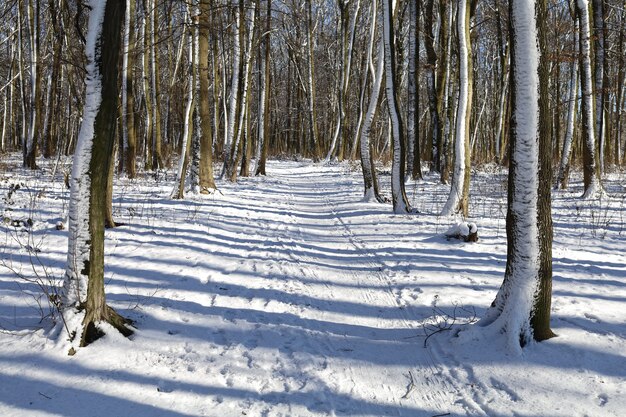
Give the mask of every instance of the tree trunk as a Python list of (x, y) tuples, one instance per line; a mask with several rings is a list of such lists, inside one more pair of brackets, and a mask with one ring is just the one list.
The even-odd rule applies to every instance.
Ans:
[[(68, 264), (64, 286), (64, 300), (68, 314), (75, 313), (74, 309), (85, 310), (81, 329), (70, 329), (72, 339), (80, 332), (80, 345), (85, 346), (103, 335), (103, 331), (97, 324), (105, 320), (127, 336), (133, 332), (125, 326), (128, 322), (106, 305), (104, 286), (104, 222), (106, 206), (106, 189), (107, 175), (113, 151), (119, 91), (117, 87), (121, 32), (125, 6), (124, 0), (91, 0), (89, 29), (95, 32), (89, 34), (86, 49), (89, 63), (86, 90), (86, 103), (71, 176), (70, 221), (69, 231)], [(96, 55), (96, 45), (101, 53)]]
[[(172, 199), (184, 199), (184, 193), (186, 174), (189, 162), (193, 130), (192, 123), (192, 116), (194, 105), (194, 92), (196, 88), (195, 83), (195, 71), (194, 67), (195, 59), (194, 57), (193, 34), (190, 30), (188, 37), (188, 57), (189, 65), (188, 76), (187, 101), (184, 116), (184, 127), (182, 141), (182, 146), (177, 175), (176, 183), (171, 195)], [(189, 15), (186, 19), (192, 19)]]
[(457, 15), (457, 23), (459, 58), (459, 97), (457, 111), (455, 140), (454, 171), (450, 193), (442, 211), (442, 215), (453, 215), (459, 212), (465, 219), (469, 213), (470, 154), (470, 146), (469, 133), (472, 99), (472, 60), (470, 34), (470, 28), (471, 0), (459, 0)]
[[(250, 72), (252, 53), (252, 45), (254, 38), (254, 29), (256, 8), (252, 7), (249, 13), (249, 21), (247, 31), (248, 41), (244, 53), (244, 66), (241, 72), (242, 84), (240, 93), (239, 108), (238, 112), (239, 116), (237, 123), (236, 132), (232, 156), (232, 162), (229, 166), (229, 170), (226, 171), (226, 178), (235, 183), (237, 179), (237, 169), (242, 157), (243, 144), (242, 141), (247, 139), (244, 135), (246, 121), (248, 117), (248, 100)], [(241, 6), (240, 12), (243, 16), (243, 6)], [(239, 4), (243, 5), (243, 1)]]
[(151, 86), (150, 80), (151, 80), (150, 72), (151, 68), (150, 63), (150, 26), (151, 22), (150, 15), (150, 0), (143, 0), (144, 17), (141, 29), (141, 34), (143, 42), (142, 55), (143, 89), (143, 95), (145, 110), (144, 157), (144, 168), (148, 170), (152, 168), (152, 158), (153, 128), (154, 124), (152, 120), (153, 114), (153, 108)]
[(408, 80), (407, 121), (407, 143), (408, 147), (407, 168), (410, 171), (411, 179), (422, 179), (419, 139), (419, 68), (418, 64), (419, 54), (419, 9), (417, 1), (409, 1), (410, 16), (409, 33)]
[(222, 176), (229, 176), (231, 172), (234, 161), (232, 159), (233, 148), (236, 132), (238, 108), (240, 107), (238, 100), (239, 94), (239, 86), (241, 75), (241, 48), (243, 23), (241, 22), (242, 18), (243, 0), (240, 0), (238, 5), (234, 7), (235, 11), (235, 26), (233, 29), (234, 40), (233, 41), (233, 68), (230, 93), (226, 135), (224, 147), (223, 158), (224, 162), (222, 172)]
[(270, 36), (271, 32), (271, 0), (267, 0), (266, 24), (261, 45), (264, 53), (259, 53), (260, 61), (260, 70), (259, 79), (260, 83), (259, 106), (259, 121), (257, 142), (255, 175), (266, 175), (266, 170), (267, 150), (269, 145), (270, 109), (270, 96), (271, 90), (270, 81), (270, 56), (271, 40)]
[(126, 0), (125, 27), (124, 32), (122, 78), (122, 132), (123, 136), (120, 162), (129, 179), (135, 178), (136, 174), (136, 168), (135, 164), (136, 156), (136, 137), (134, 115), (134, 97), (133, 86), (134, 82), (133, 73), (133, 61), (130, 52), (131, 45), (134, 45), (135, 37), (132, 23), (135, 16), (135, 0)]
[(213, 155), (210, 106), (209, 99), (209, 67), (208, 63), (209, 57), (210, 13), (211, 0), (200, 0), (199, 33), (198, 48), (199, 46), (199, 66), (198, 70), (199, 82), (199, 90), (197, 93), (199, 108), (198, 110), (200, 119), (198, 135), (200, 139), (200, 162), (199, 179), (200, 193), (207, 194), (212, 190), (216, 189), (213, 172)]
[(394, 29), (392, 7), (392, 0), (383, 0), (383, 30), (385, 65), (386, 91), (389, 115), (391, 122), (393, 141), (392, 180), (392, 200), (394, 213), (399, 214), (408, 213), (412, 211), (411, 207), (406, 196), (404, 178), (405, 178), (405, 141), (402, 121), (398, 106), (397, 93), (395, 55), (395, 47), (393, 37)]
[[(557, 178), (555, 184), (555, 189), (557, 188), (566, 189), (568, 182), (567, 178), (569, 171), (571, 151), (575, 130), (575, 122), (577, 110), (578, 96), (578, 65), (576, 62), (572, 62), (570, 73), (570, 89), (569, 94), (567, 123), (565, 137), (563, 141), (563, 148), (561, 156), (561, 160)], [(575, 37), (578, 37), (578, 31), (575, 29)], [(577, 54), (577, 47), (575, 50), (575, 54)]]
[(39, 59), (39, 51), (40, 47), (39, 36), (39, 17), (40, 13), (39, 0), (28, 0), (27, 10), (29, 35), (30, 67), (31, 88), (30, 101), (30, 115), (28, 129), (28, 136), (26, 144), (24, 166), (33, 169), (37, 169), (36, 159), (38, 148), (39, 134), (38, 130), (39, 120), (41, 113), (40, 103), (41, 87), (41, 79)]
[(152, 146), (153, 154), (152, 169), (156, 170), (164, 167), (162, 152), (162, 142), (160, 102), (160, 93), (159, 95), (160, 86), (159, 67), (158, 63), (159, 61), (156, 46), (159, 42), (157, 29), (158, 17), (158, 11), (155, 0), (150, 0), (150, 60), (151, 76), (150, 80), (152, 97), (152, 110), (153, 114), (152, 119), (153, 126), (152, 130), (153, 134), (153, 141)]
[(581, 68), (580, 72), (581, 76), (581, 82), (582, 98), (581, 102), (582, 124), (583, 150), (583, 166), (584, 188), (583, 198), (594, 198), (600, 193), (602, 189), (599, 176), (598, 163), (598, 156), (596, 150), (596, 138), (594, 113), (595, 109), (594, 102), (592, 74), (591, 49), (592, 30), (590, 22), (590, 5), (588, 0), (576, 0), (576, 10), (579, 21), (580, 33), (579, 35)]
[[(380, 98), (380, 94), (384, 72), (385, 55), (384, 54), (384, 41), (381, 39), (378, 50), (378, 59), (374, 82), (367, 111), (362, 129), (360, 141), (360, 156), (364, 182), (364, 201), (372, 201), (385, 202), (379, 193), (378, 182), (372, 154), (372, 147), (370, 138), (373, 121), (377, 111)], [(371, 25), (375, 25), (376, 20), (374, 18)]]
[(595, 121), (595, 131), (597, 135), (598, 164), (599, 175), (604, 174), (605, 140), (605, 128), (604, 130), (605, 114), (604, 110), (606, 97), (605, 88), (605, 76), (606, 68), (605, 45), (604, 8), (604, 0), (593, 0), (592, 10), (593, 26), (593, 35), (594, 45), (593, 49), (594, 55), (594, 63), (593, 67), (594, 75)]
[(511, 81), (512, 116), (510, 126), (510, 153), (507, 222), (507, 262), (504, 280), (493, 304), (480, 324), (491, 329), (490, 337), (505, 334), (508, 346), (517, 352), (532, 340), (540, 341), (555, 336), (550, 327), (551, 284), (552, 280), (552, 225), (550, 207), (551, 144), (550, 140), (551, 120), (548, 89), (549, 79), (548, 60), (543, 54), (546, 49), (546, 0), (521, 0), (510, 3)]
[(307, 0), (307, 40), (308, 86), (308, 102), (309, 133), (311, 144), (311, 152), (312, 150), (314, 160), (319, 160), (321, 153), (321, 149), (318, 136), (317, 117), (315, 94), (316, 86), (315, 88), (314, 67), (313, 40), (312, 31), (313, 33), (313, 23), (312, 0)]

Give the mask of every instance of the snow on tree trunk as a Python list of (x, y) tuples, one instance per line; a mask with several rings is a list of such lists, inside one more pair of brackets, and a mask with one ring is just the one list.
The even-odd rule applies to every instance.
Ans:
[[(125, 5), (124, 0), (91, 0), (86, 47), (87, 60), (86, 97), (79, 137), (77, 142), (70, 181), (71, 186), (69, 213), (68, 260), (62, 295), (65, 321), (72, 340), (80, 333), (80, 343), (83, 347), (103, 334), (97, 323), (105, 321), (111, 324), (126, 336), (133, 332), (124, 325), (128, 322), (106, 305), (104, 289), (104, 227), (106, 204), (107, 173), (112, 158), (119, 92), (117, 87), (118, 77), (118, 59), (120, 51), (120, 35)], [(81, 310), (85, 313), (82, 323), (78, 321), (82, 315)]]
[(405, 171), (404, 138), (403, 125), (398, 108), (397, 97), (395, 66), (395, 56), (393, 35), (392, 0), (383, 0), (383, 32), (385, 65), (386, 93), (393, 140), (392, 177), (392, 195), (393, 209), (396, 214), (408, 213), (412, 211), (407, 199), (404, 185)]
[(590, 23), (590, 15), (589, 11), (590, 7), (588, 0), (576, 0), (576, 9), (579, 20), (580, 31), (579, 40), (580, 45), (581, 73), (581, 84), (582, 96), (581, 103), (582, 125), (583, 149), (584, 199), (595, 198), (601, 191), (597, 161), (593, 87), (591, 55), (591, 39), (592, 33)]
[(70, 180), (70, 195), (68, 235), (68, 263), (65, 275), (63, 297), (65, 306), (76, 306), (85, 301), (87, 289), (88, 275), (84, 272), (89, 260), (91, 241), (89, 226), (89, 214), (91, 178), (88, 174), (94, 136), (94, 124), (100, 108), (102, 83), (99, 69), (96, 64), (96, 44), (100, 37), (104, 16), (105, 2), (92, 1), (94, 7), (90, 12), (86, 48), (87, 60), (86, 97), (83, 113), (83, 117), (74, 155)]
[(511, 137), (508, 206), (507, 215), (507, 263), (504, 281), (492, 306), (478, 326), (464, 333), (462, 338), (475, 336), (478, 331), (491, 341), (504, 335), (506, 343), (511, 350), (519, 353), (521, 348), (532, 340), (543, 340), (553, 336), (549, 326), (549, 316), (551, 292), (551, 256), (552, 226), (550, 218), (550, 195), (549, 184), (543, 184), (550, 173), (550, 156), (549, 147), (550, 118), (547, 86), (548, 80), (547, 61), (542, 61), (541, 50), (546, 45), (541, 34), (545, 34), (545, 2), (532, 0), (521, 0), (510, 3), (511, 77), (511, 89), (512, 109), (510, 132)]
[(441, 213), (444, 216), (450, 216), (459, 213), (464, 217), (468, 216), (469, 182), (469, 127), (472, 95), (471, 86), (471, 51), (469, 33), (469, 23), (470, 19), (469, 12), (469, 0), (459, 0), (457, 15), (457, 27), (459, 51), (459, 96), (457, 108), (454, 165), (454, 170), (450, 193)]

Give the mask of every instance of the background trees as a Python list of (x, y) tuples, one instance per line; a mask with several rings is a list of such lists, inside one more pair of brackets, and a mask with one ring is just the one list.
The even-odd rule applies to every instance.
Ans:
[[(198, 98), (189, 117), (200, 123), (189, 132), (199, 140), (202, 157), (199, 168), (203, 190), (211, 190), (209, 151), (214, 152), (215, 162), (247, 165), (255, 155), (298, 155), (319, 160), (325, 157), (359, 158), (363, 126), (374, 87), (380, 30), (371, 32), (381, 18), (382, 4), (337, 1), (251, 0), (209, 0), (185, 2), (178, 0), (127, 0), (129, 12), (123, 57), (124, 91), (120, 98), (119, 124), (115, 132), (121, 171), (133, 178), (135, 165), (154, 170), (172, 164), (182, 153), (190, 66), (187, 35), (198, 28)], [(465, 56), (457, 42), (459, 1), (428, 0), (418, 12), (413, 1), (398, 0), (393, 18), (398, 110), (406, 136), (403, 145), (407, 150), (406, 170), (416, 178), (420, 171), (413, 161), (423, 160), (447, 182), (450, 163), (461, 150), (473, 165), (492, 161), (506, 166), (512, 93), (508, 90), (508, 1), (461, 2), (474, 18), (464, 37), (470, 46)], [(37, 158), (73, 154), (80, 123), (86, 63), (81, 51), (88, 15), (82, 0), (12, 0), (0, 5), (0, 99), (1, 145), (2, 151), (23, 151), (25, 166), (36, 167)], [(548, 6), (549, 105), (552, 110), (550, 137), (555, 164), (565, 152), (574, 166), (595, 164), (596, 175), (587, 174), (589, 181), (623, 162), (624, 79), (626, 71), (624, 54), (626, 13), (619, 0), (560, 2), (550, 0)], [(371, 121), (367, 147), (375, 164), (390, 161), (392, 154), (390, 116), (383, 96), (379, 112)], [(587, 63), (580, 67), (581, 88), (573, 92), (573, 62)], [(586, 20), (590, 36), (577, 38), (576, 21)], [(234, 166), (228, 170), (231, 180), (249, 171)], [(462, 79), (462, 57), (473, 64)], [(187, 18), (187, 8), (200, 9), (199, 18)], [(466, 139), (467, 147), (458, 148), (460, 136)], [(464, 90), (476, 92), (459, 101)], [(467, 111), (459, 113), (459, 103), (467, 105)], [(594, 111), (589, 122), (587, 107)], [(584, 67), (589, 65), (590, 83)], [(590, 47), (577, 49), (578, 42)]]

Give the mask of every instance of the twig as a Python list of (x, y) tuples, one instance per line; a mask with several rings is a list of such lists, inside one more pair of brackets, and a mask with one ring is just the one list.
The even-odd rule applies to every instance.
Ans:
[(37, 392), (40, 393), (38, 394), (46, 398), (51, 400), (53, 398), (46, 395), (41, 392)]
[(415, 388), (415, 383), (414, 378), (410, 370), (408, 373), (410, 379), (408, 384), (406, 393), (400, 398), (405, 399), (407, 399), (409, 395)]

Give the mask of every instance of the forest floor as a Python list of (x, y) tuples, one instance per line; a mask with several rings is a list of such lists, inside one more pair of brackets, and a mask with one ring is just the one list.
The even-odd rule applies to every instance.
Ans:
[[(502, 170), (487, 167), (472, 174), (471, 220), (478, 224), (479, 242), (469, 243), (446, 239), (444, 233), (455, 221), (437, 215), (449, 191), (432, 176), (408, 185), (408, 193), (419, 215), (392, 215), (390, 205), (362, 202), (361, 175), (347, 164), (324, 166), (305, 161), (271, 161), (266, 178), (243, 178), (236, 184), (218, 181), (218, 192), (209, 196), (190, 196), (184, 200), (170, 200), (173, 173), (115, 181), (114, 217), (126, 225), (106, 231), (106, 289), (109, 304), (134, 321), (135, 333), (129, 340), (111, 331), (102, 339), (68, 357), (69, 342), (57, 313), (53, 324), (46, 292), (54, 291), (62, 280), (67, 252), (67, 231), (54, 228), (66, 218), (69, 193), (60, 174), (51, 182), (52, 165), (34, 173), (21, 169), (14, 159), (0, 173), (0, 207), (4, 221), (0, 227), (0, 412), (1, 416), (413, 416), (545, 416), (626, 416), (626, 194), (624, 174), (612, 174), (606, 182), (607, 196), (600, 200), (582, 202), (580, 180), (573, 177), (570, 191), (555, 192), (553, 206), (554, 232), (552, 326), (558, 337), (525, 347), (520, 355), (506, 347), (504, 341), (454, 337), (483, 315), (503, 280), (506, 257), (506, 176)], [(389, 189), (389, 175), (382, 174), (383, 189)]]

